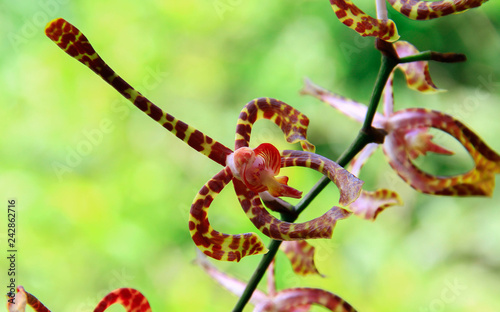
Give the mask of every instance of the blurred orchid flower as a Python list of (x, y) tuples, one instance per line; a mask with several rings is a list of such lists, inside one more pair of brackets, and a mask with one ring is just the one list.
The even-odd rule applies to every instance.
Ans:
[[(387, 132), (383, 146), (384, 152), (388, 159), (391, 166), (399, 175), (405, 181), (415, 189), (424, 193), (457, 196), (469, 196), (474, 195), (491, 196), (494, 186), (494, 174), (500, 172), (500, 155), (491, 149), (471, 130), (462, 123), (451, 116), (437, 111), (419, 108), (404, 109), (394, 112), (393, 106), (392, 74), (386, 84), (383, 95), (384, 113), (375, 115), (372, 126), (376, 128), (381, 128)], [(451, 156), (452, 152), (432, 142), (433, 135), (428, 132), (430, 128), (439, 129), (449, 134), (459, 141), (470, 154), (475, 164), (473, 169), (465, 173), (452, 176), (434, 176), (422, 171), (413, 164), (412, 159), (430, 152)], [(334, 94), (315, 85), (307, 80), (303, 93), (312, 95), (325, 102), (350, 117), (362, 122), (367, 110), (367, 106)], [(401, 64), (397, 66), (404, 72), (409, 85), (420, 91), (433, 92), (437, 91), (430, 78), (426, 62), (420, 61), (408, 64)], [(398, 42), (395, 46), (398, 53), (411, 50), (407, 42)]]
[[(94, 312), (103, 312), (110, 306), (116, 303), (121, 304), (127, 312), (151, 312), (150, 306), (146, 298), (137, 290), (130, 288), (120, 288), (111, 292), (100, 301), (94, 310)], [(27, 304), (36, 312), (50, 312), (50, 310), (46, 307), (34, 296), (26, 291), (22, 286), (17, 286), (17, 293), (14, 298), (9, 298), (7, 305), (7, 310), (10, 312), (24, 312)]]
[[(329, 177), (340, 189), (340, 205), (348, 205), (359, 196), (363, 182), (334, 162), (314, 153), (314, 146), (307, 141), (306, 132), (309, 121), (307, 117), (284, 102), (269, 98), (258, 98), (245, 105), (239, 117), (236, 130), (235, 151), (232, 150), (171, 115), (164, 112), (126, 82), (112, 70), (96, 52), (87, 39), (77, 28), (62, 18), (57, 18), (46, 25), (46, 35), (68, 54), (92, 70), (141, 110), (194, 149), (225, 167), (204, 185), (195, 198), (192, 204), (189, 219), (189, 227), (193, 241), (207, 255), (219, 260), (239, 261), (243, 256), (266, 253), (267, 250), (259, 237), (254, 233), (231, 235), (218, 232), (213, 229), (208, 220), (208, 210), (214, 198), (232, 180), (241, 206), (254, 225), (263, 233), (271, 238), (279, 240), (295, 240), (331, 237), (335, 221), (346, 217), (350, 213), (336, 206), (316, 219), (302, 223), (290, 223), (281, 221), (273, 216), (263, 207), (259, 194), (300, 198), (302, 193), (287, 185), (288, 177), (277, 177), (281, 168), (295, 166), (307, 167), (316, 170)], [(300, 142), (304, 151), (278, 151), (273, 145), (266, 143), (254, 149), (249, 148), (250, 135), (253, 124), (260, 119), (268, 119), (280, 127), (289, 143)]]
[[(275, 277), (274, 272), (274, 260), (267, 270), (267, 283), (267, 294), (259, 290), (255, 290), (250, 299), (250, 303), (254, 305), (254, 312), (308, 312), (315, 305), (322, 306), (330, 311), (343, 312), (356, 312), (356, 310), (348, 303), (338, 296), (322, 289), (314, 288), (292, 288), (276, 291)], [(220, 271), (208, 262), (206, 257), (200, 256), (197, 261), (204, 271), (222, 286), (229, 291), (238, 296), (242, 295), (246, 287), (245, 283)]]

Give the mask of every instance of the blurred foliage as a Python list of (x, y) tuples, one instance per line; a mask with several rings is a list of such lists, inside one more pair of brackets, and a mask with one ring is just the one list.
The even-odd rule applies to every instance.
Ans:
[[(135, 287), (146, 295), (155, 311), (230, 311), (237, 299), (217, 286), (190, 261), (196, 256), (187, 226), (187, 217), (192, 198), (201, 187), (220, 167), (189, 148), (128, 103), (90, 71), (63, 53), (43, 33), (45, 24), (55, 17), (64, 17), (83, 31), (110, 66), (159, 106), (232, 148), (236, 119), (243, 104), (256, 97), (267, 96), (281, 99), (305, 113), (311, 119), (310, 138), (318, 147), (318, 152), (335, 160), (355, 136), (359, 125), (314, 99), (298, 95), (305, 76), (324, 87), (361, 102), (368, 102), (378, 68), (379, 54), (373, 47), (374, 40), (360, 37), (337, 20), (327, 1), (311, 0), (287, 1), (158, 1), (104, 1), (5, 1), (0, 4), (0, 77), (1, 91), (0, 187), (2, 199), (18, 198), (18, 244), (17, 281), (55, 311), (91, 311), (102, 296), (117, 287)], [(373, 224), (353, 217), (338, 224), (331, 241), (312, 241), (318, 250), (316, 263), (327, 278), (295, 276), (282, 254), (278, 258), (278, 287), (319, 286), (338, 294), (362, 311), (498, 311), (500, 282), (500, 217), (498, 188), (493, 198), (447, 198), (418, 195), (400, 180), (377, 151), (361, 174), (368, 188), (385, 187), (398, 190), (406, 205), (388, 210)], [(400, 74), (395, 77), (396, 107), (428, 107), (449, 113), (466, 122), (498, 152), (500, 77), (498, 54), (500, 47), (500, 4), (492, 0), (479, 9), (428, 22), (413, 22), (389, 9), (403, 39), (412, 42), (418, 49), (466, 53), (469, 62), (457, 64), (430, 64), (435, 84), (450, 91), (434, 95), (421, 95), (407, 89)], [(211, 221), (216, 229), (232, 233), (255, 230), (243, 214), (230, 187), (221, 194), (210, 211)], [(291, 148), (271, 123), (259, 122), (254, 130), (252, 145), (268, 140), (281, 148)], [(334, 186), (329, 186), (300, 219), (312, 218), (325, 211), (338, 200)], [(220, 267), (242, 279), (249, 279), (260, 257), (248, 257), (237, 263), (216, 263)], [(291, 185), (306, 192), (320, 176), (308, 169), (286, 170)], [(468, 162), (436, 159), (424, 166), (428, 170), (458, 170)], [(373, 0), (356, 2), (365, 12), (375, 13)], [(6, 234), (2, 225), (1, 244), (4, 250)], [(67, 166), (68, 171), (56, 171), (57, 164)]]

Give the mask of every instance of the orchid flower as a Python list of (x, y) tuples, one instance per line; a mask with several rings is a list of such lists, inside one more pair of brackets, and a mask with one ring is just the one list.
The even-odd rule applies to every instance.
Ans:
[[(245, 105), (239, 117), (236, 130), (235, 151), (207, 136), (198, 130), (164, 112), (132, 87), (113, 71), (95, 51), (85, 36), (74, 26), (60, 17), (50, 22), (46, 28), (46, 35), (68, 54), (88, 67), (145, 113), (194, 149), (225, 167), (209, 181), (199, 191), (192, 204), (189, 219), (189, 227), (193, 241), (207, 255), (219, 260), (239, 261), (243, 256), (266, 253), (267, 250), (259, 237), (254, 233), (235, 235), (224, 234), (214, 230), (208, 220), (208, 209), (214, 198), (232, 180), (241, 206), (254, 225), (264, 234), (273, 239), (282, 240), (296, 240), (331, 237), (336, 221), (350, 215), (347, 211), (339, 207), (334, 207), (320, 217), (304, 223), (288, 223), (275, 218), (262, 205), (260, 195), (283, 196), (301, 198), (301, 192), (289, 186), (287, 177), (277, 177), (281, 168), (295, 166), (307, 167), (318, 171), (327, 176), (337, 185), (340, 191), (340, 205), (347, 206), (359, 196), (363, 182), (334, 162), (328, 159), (313, 153), (315, 147), (306, 140), (306, 132), (309, 121), (307, 117), (287, 104), (276, 99), (266, 98), (256, 99)], [(304, 151), (278, 151), (273, 145), (265, 143), (253, 149), (248, 147), (252, 126), (259, 119), (268, 119), (280, 127), (289, 143), (300, 142)]]
[[(259, 290), (255, 290), (250, 299), (250, 303), (254, 305), (254, 312), (306, 312), (310, 311), (312, 305), (322, 306), (330, 311), (343, 312), (356, 312), (356, 310), (348, 303), (338, 296), (322, 289), (314, 288), (292, 288), (276, 291), (274, 268), (274, 260), (267, 270), (268, 277), (267, 280), (267, 294)], [(214, 266), (209, 263), (205, 257), (200, 256), (197, 261), (204, 271), (222, 286), (229, 291), (240, 297), (246, 287), (245, 283), (216, 269)]]
[[(147, 300), (143, 295), (143, 294), (136, 290), (131, 288), (121, 288), (113, 291), (106, 295), (98, 304), (94, 310), (94, 312), (103, 312), (110, 306), (116, 303), (120, 304), (125, 308), (126, 312), (151, 312), (150, 306)], [(7, 305), (7, 312), (24, 312), (27, 304), (36, 312), (50, 312), (50, 310), (46, 307), (34, 296), (25, 290), (22, 286), (17, 286), (17, 293), (13, 298), (9, 298)]]
[[(338, 19), (344, 24), (358, 33), (362, 36), (372, 36), (388, 42), (393, 42), (399, 39), (399, 37), (395, 23), (389, 19), (377, 19), (370, 16), (357, 7), (351, 0), (330, 0), (331, 5)], [(460, 13), (468, 9), (480, 6), (488, 0), (444, 0), (433, 2), (434, 1), (402, 0), (388, 0), (395, 10), (408, 17), (415, 20), (427, 20), (455, 13)]]
[[(461, 122), (449, 115), (437, 111), (419, 108), (413, 108), (405, 109), (394, 112), (393, 105), (392, 74), (386, 84), (383, 97), (384, 109), (384, 114), (376, 114), (373, 120), (373, 127), (384, 129), (387, 133), (383, 146), (384, 152), (388, 159), (391, 166), (399, 175), (405, 181), (415, 189), (424, 193), (457, 196), (469, 196), (474, 195), (491, 196), (494, 186), (494, 174), (500, 172), (500, 156), (490, 148), (471, 130)], [(449, 134), (459, 141), (470, 154), (475, 164), (474, 168), (465, 173), (452, 176), (435, 176), (422, 171), (411, 160), (429, 152), (450, 156), (452, 152), (432, 142), (432, 135), (428, 132), (430, 128), (439, 129)], [(312, 95), (332, 106), (348, 116), (362, 122), (367, 109), (364, 105), (332, 93), (307, 81), (303, 93)], [(422, 91), (437, 91), (430, 78), (426, 60), (397, 66), (405, 73), (409, 85), (420, 86), (415, 89)], [(395, 47), (398, 54), (412, 49), (407, 42), (398, 42)]]

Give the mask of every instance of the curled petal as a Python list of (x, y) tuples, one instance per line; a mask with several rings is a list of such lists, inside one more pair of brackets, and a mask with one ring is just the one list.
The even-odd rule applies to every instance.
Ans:
[(322, 306), (331, 311), (342, 312), (356, 312), (356, 310), (348, 303), (338, 296), (330, 292), (321, 289), (309, 288), (292, 288), (290, 289), (286, 289), (279, 292), (268, 302), (263, 303), (255, 307), (254, 312), (278, 312), (301, 311), (308, 311), (303, 309), (297, 310), (297, 308), (312, 305), (317, 305)]
[(284, 167), (298, 166), (311, 168), (323, 174), (336, 184), (340, 192), (340, 197), (339, 202), (341, 206), (346, 206), (355, 201), (358, 197), (361, 191), (362, 186), (364, 182), (359, 179), (336, 163), (322, 156), (312, 153), (301, 151), (286, 150), (282, 152), (282, 159), (281, 166)]
[[(367, 106), (352, 100), (336, 94), (329, 91), (315, 84), (309, 79), (305, 79), (303, 89), (301, 90), (301, 94), (306, 95), (311, 95), (335, 108), (345, 115), (361, 123), (364, 121), (366, 114), (367, 110)], [(373, 122), (373, 126), (377, 128), (382, 128), (385, 118), (380, 114), (376, 112)]]
[(37, 298), (30, 293), (25, 291), (25, 289), (21, 286), (17, 286), (17, 293), (14, 298), (8, 298), (7, 308), (9, 312), (24, 312), (27, 304), (36, 312), (50, 312), (50, 310), (45, 307)]
[[(416, 61), (418, 62), (403, 63), (396, 66), (401, 69), (405, 75), (408, 87), (414, 90), (426, 93), (431, 93), (444, 90), (437, 88), (433, 82), (430, 76), (428, 62), (426, 61)], [(393, 44), (400, 58), (412, 55), (419, 53), (419, 51), (412, 45), (408, 42), (404, 41), (399, 41)]]
[(430, 1), (406, 0), (388, 0), (394, 9), (413, 20), (427, 20), (445, 16), (451, 14), (460, 13), (469, 9), (478, 7), (488, 0), (445, 0), (432, 2)]
[(304, 240), (300, 241), (284, 241), (280, 247), (284, 252), (290, 261), (292, 265), (292, 269), (296, 274), (306, 276), (304, 275), (316, 274), (321, 275), (318, 271), (315, 265), (314, 261), (315, 247), (311, 245)]
[(259, 237), (254, 233), (249, 233), (234, 235), (225, 234), (214, 230), (211, 226), (208, 220), (208, 208), (213, 200), (231, 180), (233, 177), (230, 168), (226, 167), (205, 184), (194, 199), (191, 209), (189, 219), (189, 228), (193, 240), (200, 250), (205, 254), (217, 260), (232, 261), (239, 261), (242, 257), (250, 255), (267, 253), (267, 249)]
[(105, 311), (108, 307), (114, 304), (120, 304), (124, 307), (127, 312), (151, 312), (151, 308), (147, 300), (142, 293), (137, 290), (130, 288), (121, 288), (115, 290), (111, 292), (102, 299), (94, 310), (94, 312), (101, 312)]
[[(203, 254), (199, 253), (197, 258), (196, 263), (200, 265), (203, 270), (218, 283), (227, 290), (239, 297), (242, 295), (247, 285), (247, 284), (227, 274), (222, 272), (212, 265), (208, 260)], [(250, 302), (255, 305), (266, 300), (267, 300), (267, 296), (261, 290), (256, 289), (253, 293), (250, 299)]]
[(367, 220), (374, 221), (380, 212), (381, 212), (387, 208), (396, 205), (402, 206), (403, 202), (399, 195), (395, 192), (390, 190), (384, 189), (379, 189), (373, 192), (363, 190), (359, 198), (348, 207), (358, 216)]
[(357, 32), (362, 36), (370, 36), (377, 37), (385, 41), (392, 42), (396, 41), (399, 37), (396, 26), (392, 20), (382, 20), (373, 18), (365, 13), (349, 0), (330, 0), (331, 5), (338, 19), (344, 24)]
[(258, 193), (256, 193), (247, 188), (243, 182), (237, 179), (233, 179), (234, 188), (243, 209), (250, 220), (262, 233), (271, 238), (277, 240), (297, 240), (321, 238), (331, 238), (333, 230), (337, 220), (345, 218), (351, 214), (342, 208), (334, 207), (323, 215), (312, 220), (302, 223), (291, 223), (279, 220), (270, 214), (263, 206)]
[(303, 150), (314, 152), (315, 148), (306, 138), (307, 128), (310, 120), (303, 114), (289, 105), (281, 101), (271, 98), (258, 98), (247, 103), (241, 112), (237, 123), (235, 145), (235, 151), (241, 147), (249, 147), (250, 136), (253, 124), (261, 118), (270, 120), (280, 127), (284, 134), (287, 142), (292, 143), (300, 142)]
[[(450, 116), (437, 111), (415, 108), (396, 112), (390, 119), (388, 123), (389, 133), (386, 137), (383, 147), (391, 165), (403, 179), (415, 189), (424, 193), (458, 196), (483, 195), (491, 196), (494, 186), (494, 174), (500, 172), (500, 155), (491, 149), (472, 131), (459, 121)], [(433, 176), (418, 169), (411, 161), (409, 152), (405, 147), (405, 135), (411, 130), (430, 127), (442, 130), (448, 133), (458, 140), (470, 154), (475, 164), (474, 168), (468, 172), (453, 176)]]
[(97, 53), (83, 33), (70, 23), (61, 18), (57, 18), (47, 24), (45, 31), (46, 35), (64, 51), (72, 57), (86, 66), (98, 75), (134, 105), (146, 114), (195, 150), (224, 166), (226, 157), (233, 152), (227, 147), (204, 134), (200, 131), (167, 113), (150, 101), (113, 71)]

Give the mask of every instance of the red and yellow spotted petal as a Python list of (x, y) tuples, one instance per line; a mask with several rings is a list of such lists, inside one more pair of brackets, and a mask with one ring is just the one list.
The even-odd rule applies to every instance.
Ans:
[[(438, 89), (433, 82), (430, 76), (428, 62), (426, 61), (419, 61), (415, 62), (398, 64), (397, 67), (401, 69), (405, 75), (408, 87), (415, 90), (425, 93), (432, 93), (441, 91), (445, 91), (442, 89)], [(412, 45), (408, 42), (404, 41), (399, 41), (393, 44), (400, 58), (401, 58), (419, 53), (419, 51)]]
[(50, 312), (50, 310), (45, 307), (37, 298), (28, 292), (26, 292), (23, 286), (18, 286), (16, 290), (17, 292), (13, 300), (8, 296), (7, 309), (10, 312), (24, 312), (27, 304), (36, 312)]
[(478, 7), (488, 0), (453, 0), (431, 1), (405, 0), (388, 0), (394, 9), (413, 20), (428, 20), (452, 14), (460, 13), (469, 9)]
[(312, 305), (317, 305), (325, 307), (327, 310), (337, 312), (356, 312), (356, 310), (348, 303), (338, 296), (330, 292), (321, 289), (311, 288), (290, 288), (278, 292), (270, 301), (260, 304), (255, 307), (254, 312), (272, 312), (309, 311), (304, 309), (301, 307)]
[[(383, 145), (384, 151), (389, 159), (389, 163), (404, 180), (419, 192), (442, 195), (463, 196), (479, 195), (484, 196), (491, 196), (494, 186), (495, 173), (500, 173), (500, 156), (490, 148), (471, 130), (459, 121), (448, 115), (436, 111), (417, 108), (398, 111), (391, 116), (388, 123), (388, 134)], [(474, 168), (466, 173), (452, 176), (434, 176), (420, 170), (412, 163), (406, 147), (405, 137), (408, 132), (422, 127), (430, 127), (443, 130), (458, 140), (470, 154), (475, 164)]]
[[(367, 110), (367, 106), (329, 91), (315, 84), (310, 79), (305, 79), (303, 89), (301, 90), (301, 94), (306, 95), (311, 95), (338, 110), (345, 115), (363, 124)], [(373, 120), (373, 126), (377, 128), (383, 128), (385, 118), (380, 113), (376, 113)]]
[[(207, 274), (223, 287), (227, 290), (239, 297), (242, 295), (247, 285), (247, 284), (219, 270), (208, 261), (207, 257), (200, 252), (197, 257), (196, 262)], [(249, 301), (254, 305), (267, 300), (267, 295), (258, 289), (256, 289), (253, 293)]]
[(101, 312), (105, 311), (108, 307), (114, 304), (120, 304), (124, 307), (127, 312), (150, 312), (152, 311), (149, 303), (142, 293), (137, 290), (130, 288), (121, 288), (115, 290), (111, 292), (102, 299), (94, 310), (94, 312)]
[(437, 154), (448, 155), (452, 155), (455, 153), (433, 142), (432, 143), (433, 135), (428, 132), (429, 128), (417, 128), (407, 132), (404, 139), (406, 148), (411, 159), (416, 159), (419, 155), (425, 156), (428, 152), (432, 152)]
[(300, 241), (285, 241), (281, 244), (280, 249), (284, 252), (291, 263), (293, 271), (297, 274), (304, 276), (314, 274), (321, 275), (318, 271), (315, 265), (314, 261), (315, 247), (311, 245), (304, 240)]
[(269, 237), (276, 240), (297, 240), (323, 238), (331, 238), (333, 230), (337, 220), (343, 219), (351, 214), (347, 211), (338, 207), (334, 207), (323, 215), (312, 220), (302, 223), (291, 223), (279, 220), (270, 214), (263, 206), (259, 194), (254, 192), (247, 188), (243, 182), (237, 179), (233, 179), (234, 188), (243, 209), (252, 223), (264, 234)]
[[(206, 255), (218, 260), (229, 261), (238, 261), (245, 256), (257, 254), (265, 254), (267, 250), (260, 238), (254, 233), (249, 233), (234, 235), (225, 234), (214, 230), (211, 226), (208, 219), (208, 209), (213, 200), (232, 179), (233, 175), (228, 167), (226, 167), (205, 184), (194, 199), (191, 209), (189, 219), (189, 229), (193, 240), (200, 250)], [(235, 179), (233, 181), (240, 181)]]
[(367, 191), (363, 190), (359, 198), (348, 207), (353, 211), (353, 213), (356, 215), (367, 220), (374, 221), (379, 214), (381, 212), (387, 208), (396, 205), (402, 206), (403, 202), (399, 195), (395, 192), (390, 190), (384, 189), (379, 189), (375, 191)]
[(248, 147), (253, 124), (260, 119), (267, 119), (273, 122), (280, 127), (284, 134), (287, 142), (292, 143), (300, 142), (303, 150), (314, 152), (315, 148), (306, 138), (306, 134), (309, 123), (309, 119), (303, 114), (289, 105), (281, 101), (270, 98), (258, 98), (247, 103), (241, 112), (237, 123), (235, 145), (235, 150), (241, 147)]
[(359, 179), (355, 176), (336, 163), (322, 156), (316, 154), (303, 151), (298, 151), (286, 150), (282, 152), (282, 168), (294, 166), (307, 167), (315, 170), (326, 176), (338, 186), (340, 193), (339, 203), (343, 206), (347, 206), (356, 200), (360, 194), (364, 182)]
[(45, 30), (46, 35), (64, 51), (71, 56), (92, 70), (138, 108), (160, 124), (194, 149), (220, 164), (225, 166), (226, 157), (233, 151), (199, 131), (169, 114), (164, 112), (140, 93), (132, 87), (112, 70), (96, 52), (85, 36), (74, 26), (62, 18), (58, 18), (48, 23)]
[(399, 39), (399, 37), (395, 23), (391, 20), (382, 20), (373, 18), (365, 13), (360, 9), (350, 0), (330, 0), (331, 5), (338, 19), (344, 24), (357, 32), (362, 36), (373, 36), (389, 42), (393, 42)]

